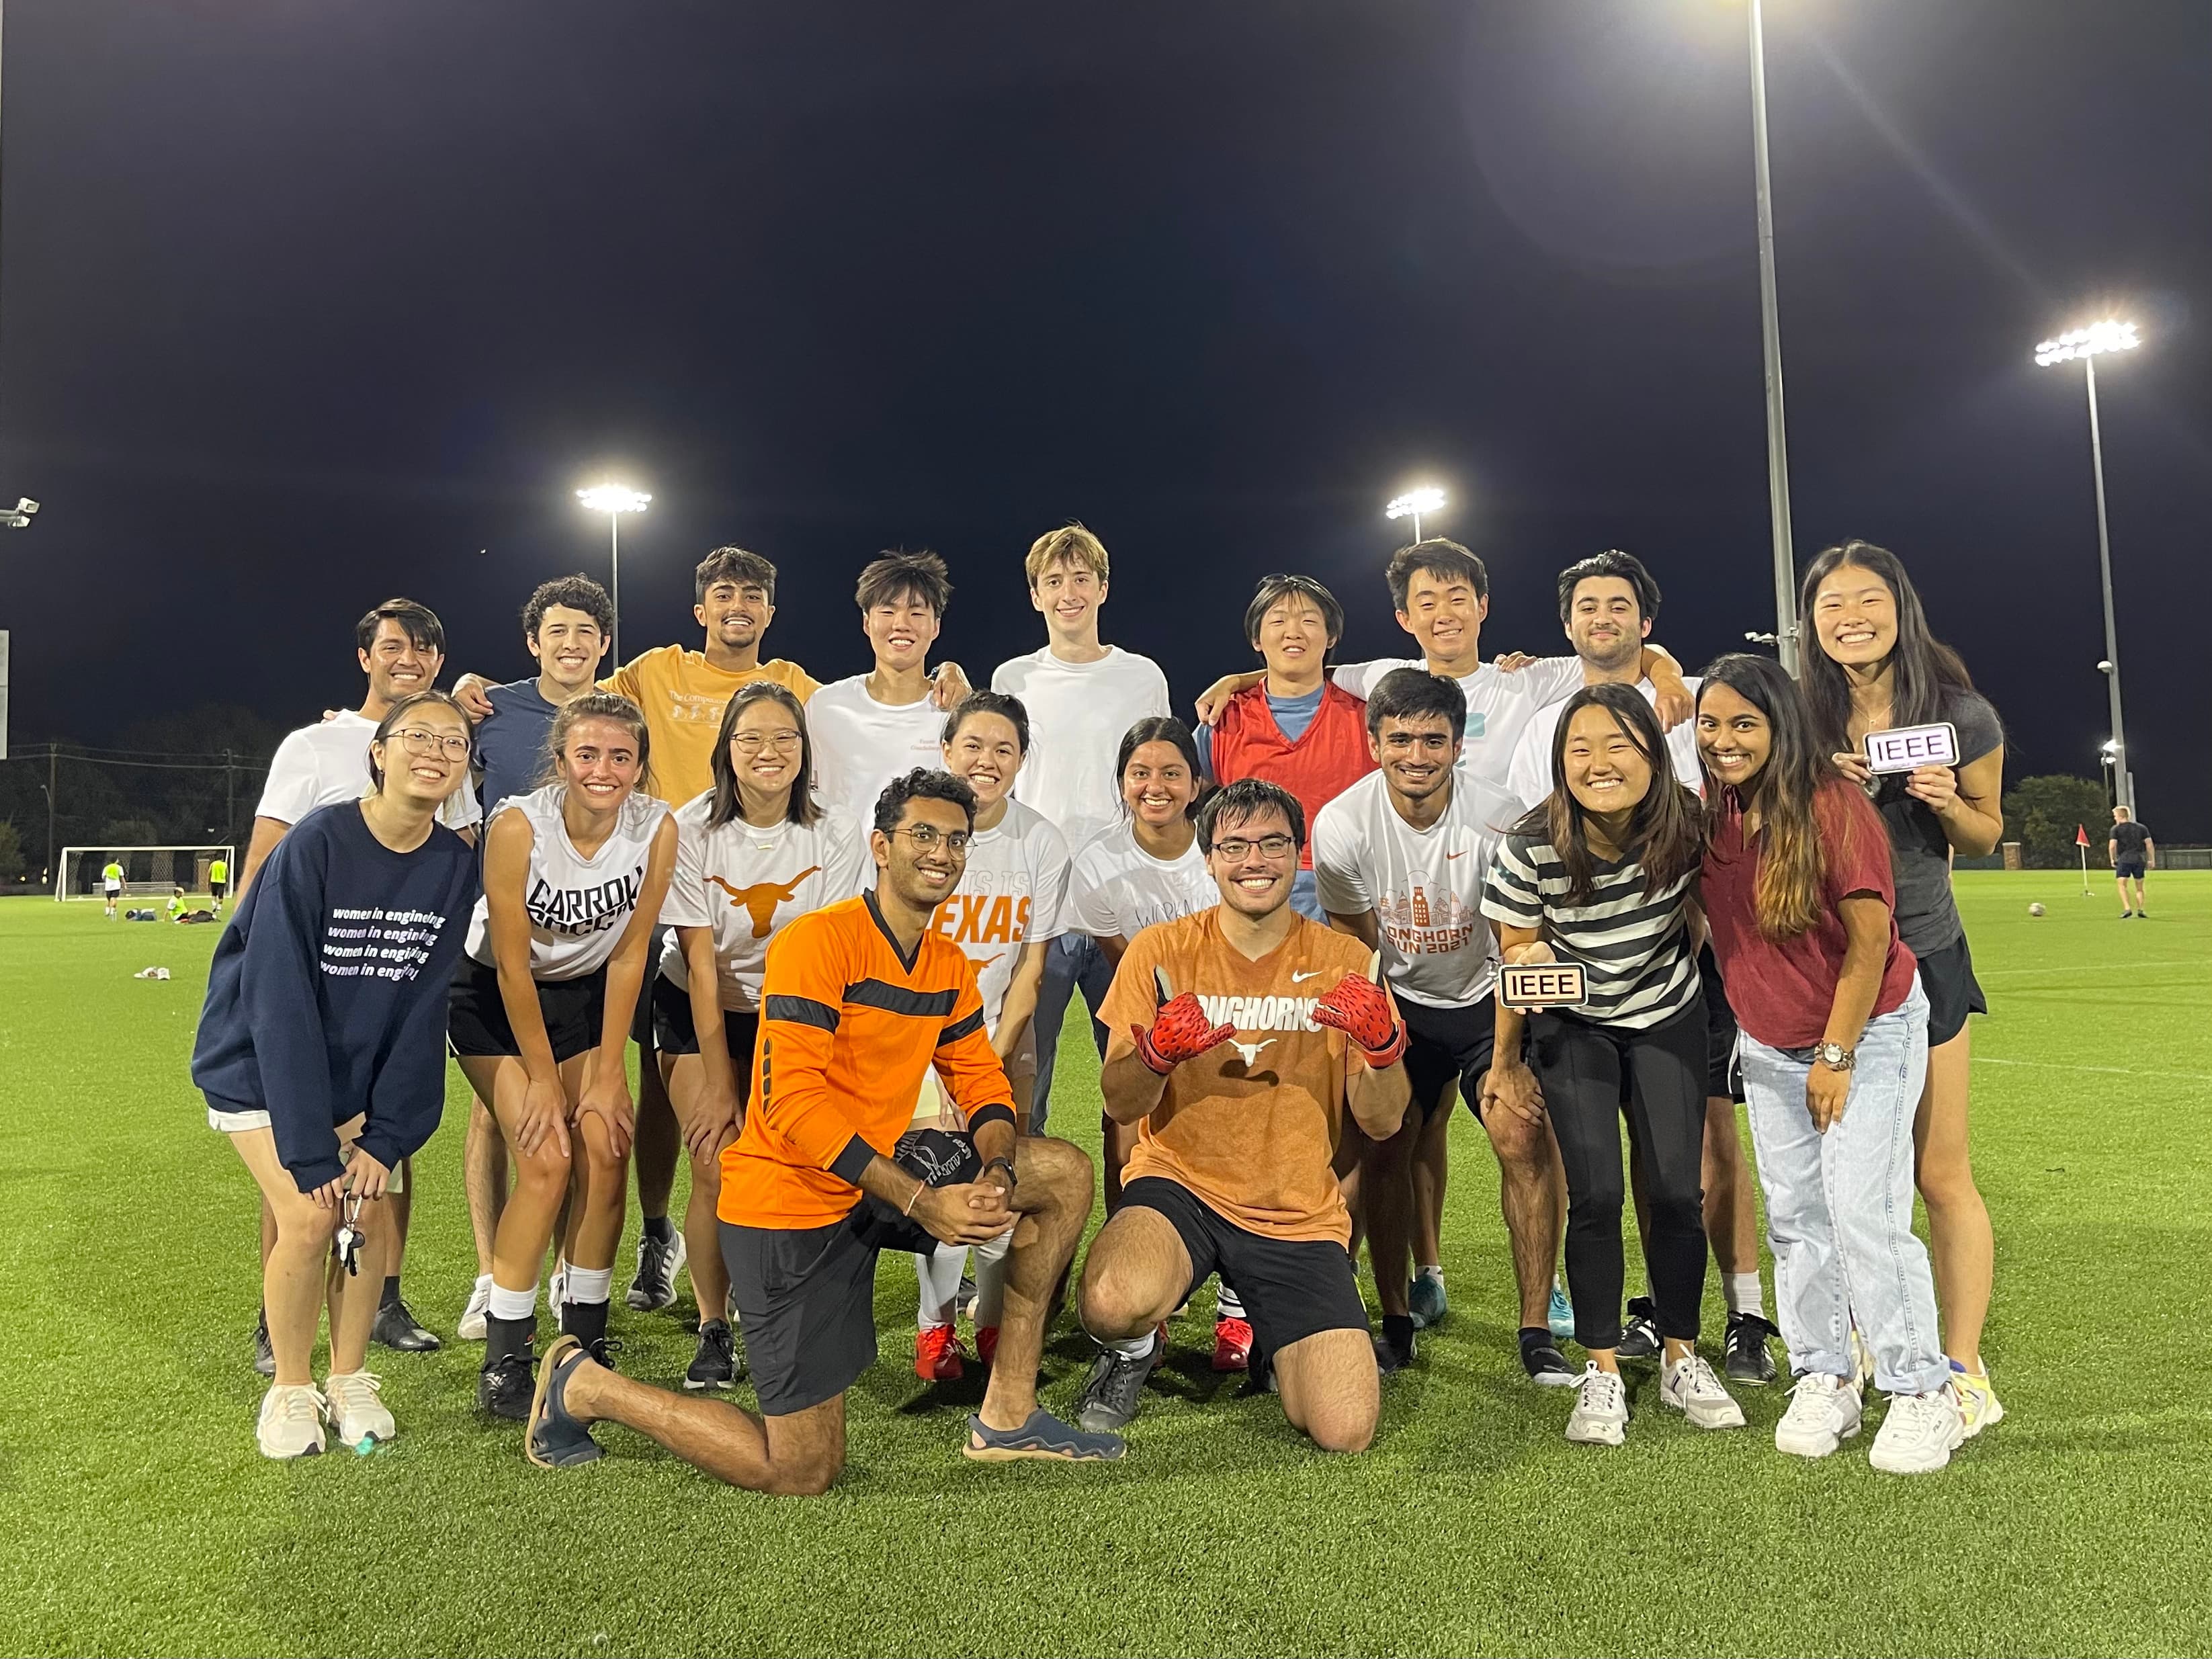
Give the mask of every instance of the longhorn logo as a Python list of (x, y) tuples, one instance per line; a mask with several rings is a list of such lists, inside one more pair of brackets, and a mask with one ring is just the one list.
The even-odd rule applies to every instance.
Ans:
[(706, 881), (729, 894), (731, 907), (746, 909), (753, 924), (752, 937), (757, 939), (768, 937), (771, 930), (775, 911), (779, 905), (792, 901), (799, 884), (822, 866), (811, 866), (780, 886), (771, 883), (757, 884), (741, 890), (734, 887), (718, 876), (708, 875)]
[(1248, 1073), (1262, 1050), (1272, 1044), (1274, 1039), (1271, 1037), (1250, 1044), (1231, 1039), (1229, 1045), (1237, 1050)]

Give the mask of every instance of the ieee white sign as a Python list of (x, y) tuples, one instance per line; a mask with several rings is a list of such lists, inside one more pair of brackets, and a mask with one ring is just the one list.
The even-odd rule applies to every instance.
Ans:
[(1868, 732), (1864, 740), (1869, 766), (1875, 774), (1902, 773), (1925, 766), (1956, 767), (1960, 757), (1955, 727), (1949, 722), (1937, 723)]

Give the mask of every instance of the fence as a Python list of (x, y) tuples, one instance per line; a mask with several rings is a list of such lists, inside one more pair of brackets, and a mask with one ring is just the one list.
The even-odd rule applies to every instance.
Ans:
[[(0, 820), (13, 826), (24, 878), (50, 890), (55, 861), (62, 846), (100, 843), (246, 844), (269, 764), (268, 755), (235, 750), (182, 753), (52, 743), (21, 748), (0, 764)], [(15, 872), (0, 868), (0, 881)]]

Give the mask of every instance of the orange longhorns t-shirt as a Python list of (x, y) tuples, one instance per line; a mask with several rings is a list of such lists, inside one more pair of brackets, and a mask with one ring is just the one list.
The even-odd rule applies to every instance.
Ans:
[(1124, 1183), (1155, 1176), (1180, 1183), (1230, 1222), (1256, 1235), (1288, 1241), (1333, 1240), (1349, 1248), (1350, 1221), (1333, 1171), (1350, 1067), (1359, 1063), (1343, 1034), (1310, 1021), (1315, 1004), (1349, 973), (1366, 973), (1370, 952), (1355, 939), (1299, 917), (1285, 942), (1256, 962), (1231, 947), (1220, 933), (1217, 908), (1142, 929), (1130, 943), (1099, 1013), (1112, 1032), (1109, 1060), (1133, 1051), (1132, 1027), (1152, 1024), (1160, 1000), (1154, 969), (1164, 968), (1170, 993), (1194, 992), (1215, 1024), (1236, 1026), (1235, 1039), (1176, 1066), (1167, 1078), (1161, 1103), (1139, 1126), (1139, 1141), (1123, 1173)]

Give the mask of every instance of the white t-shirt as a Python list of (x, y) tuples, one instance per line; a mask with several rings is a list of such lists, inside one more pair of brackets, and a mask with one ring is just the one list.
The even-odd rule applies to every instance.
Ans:
[(844, 822), (871, 827), (876, 802), (888, 782), (917, 767), (942, 769), (940, 742), (945, 715), (929, 696), (908, 705), (886, 705), (867, 692), (865, 676), (855, 676), (820, 687), (806, 702), (806, 717), (817, 795), (826, 814)]
[(1421, 831), (1407, 823), (1391, 803), (1382, 773), (1364, 777), (1329, 802), (1316, 817), (1312, 844), (1318, 897), (1327, 912), (1350, 916), (1372, 910), (1376, 915), (1385, 976), (1395, 994), (1432, 1007), (1465, 1007), (1491, 994), (1498, 962), (1493, 936), (1480, 909), (1484, 879), (1498, 842), (1521, 812), (1518, 805), (1502, 787), (1455, 775), (1452, 799), (1435, 824)]
[(1138, 846), (1130, 824), (1120, 822), (1097, 832), (1076, 852), (1071, 867), (1069, 887), (1073, 927), (1097, 937), (1118, 936), (1127, 941), (1145, 927), (1177, 919), (1220, 902), (1220, 895), (1195, 838), (1182, 857), (1171, 862), (1158, 860)]
[[(1553, 787), (1552, 746), (1565, 706), (1565, 698), (1540, 709), (1524, 727), (1505, 775), (1505, 788), (1526, 808), (1549, 796)], [(1686, 720), (1666, 733), (1666, 744), (1679, 783), (1702, 793), (1701, 769), (1696, 745), (1694, 720)], [(1636, 688), (1648, 703), (1656, 704), (1656, 690), (1647, 678), (1638, 682)], [(1695, 676), (1684, 680), (1693, 696), (1701, 681)]]
[(1138, 720), (1171, 713), (1167, 679), (1152, 659), (1109, 646), (1105, 655), (1095, 662), (1071, 663), (1055, 658), (1048, 647), (1001, 664), (992, 676), (992, 690), (1019, 698), (1030, 718), (1030, 747), (1016, 783), (1015, 796), (1057, 825), (1071, 848), (1079, 848), (1092, 836), (1119, 820), (1121, 798), (1114, 765), (1121, 738)]
[[(1520, 735), (1538, 710), (1568, 696), (1583, 684), (1583, 665), (1577, 656), (1541, 659), (1511, 674), (1499, 670), (1493, 662), (1484, 662), (1470, 674), (1456, 678), (1468, 708), (1458, 776), (1462, 782), (1477, 778), (1503, 787)], [(1384, 659), (1338, 666), (1333, 677), (1339, 688), (1364, 699), (1387, 673), (1400, 668), (1426, 669), (1422, 659)]]
[[(293, 825), (317, 807), (356, 800), (372, 792), (368, 750), (378, 723), (351, 709), (288, 733), (273, 757), (256, 815)], [(483, 816), (465, 763), (458, 769), (461, 781), (440, 809), (437, 820), (449, 829), (460, 830), (479, 823)]]
[(940, 904), (932, 926), (968, 955), (976, 975), (987, 1030), (995, 1035), (1006, 989), (1024, 943), (1047, 941), (1068, 930), (1065, 915), (1071, 857), (1059, 829), (1040, 813), (1014, 799), (996, 827), (975, 833), (957, 890)]
[[(857, 823), (824, 812), (811, 826), (784, 821), (763, 828), (737, 818), (710, 830), (707, 827), (712, 790), (677, 808), (678, 849), (675, 867), (659, 921), (668, 927), (712, 927), (721, 1005), (727, 1011), (757, 1012), (769, 944), (775, 933), (797, 916), (859, 894), (873, 867)], [(690, 989), (689, 970), (678, 936), (672, 931), (665, 944), (659, 972), (681, 991)]]
[[(635, 792), (623, 801), (613, 832), (589, 859), (580, 854), (568, 835), (562, 810), (568, 786), (556, 782), (501, 802), (492, 822), (511, 811), (521, 811), (530, 821), (534, 837), (524, 892), (532, 926), (531, 968), (533, 980), (550, 982), (581, 979), (605, 965), (637, 907), (654, 836), (671, 808), (659, 799)], [(465, 948), (469, 957), (485, 966), (495, 965), (489, 931), (489, 897), (479, 896), (472, 915)]]

